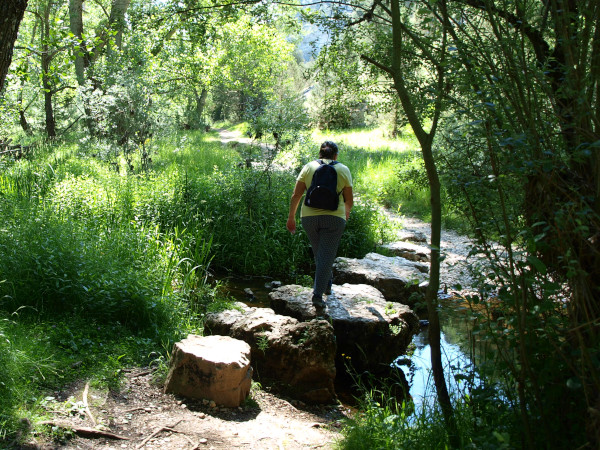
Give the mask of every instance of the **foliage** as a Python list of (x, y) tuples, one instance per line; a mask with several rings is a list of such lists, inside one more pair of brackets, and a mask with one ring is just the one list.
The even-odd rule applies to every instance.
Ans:
[(146, 171), (151, 161), (149, 144), (153, 135), (157, 132), (160, 120), (156, 100), (153, 100), (153, 91), (148, 77), (134, 65), (124, 70), (116, 70), (113, 65), (106, 68), (112, 72), (103, 75), (104, 83), (101, 91), (88, 86), (88, 90), (84, 92), (83, 102), (87, 105), (88, 117), (91, 131), (95, 137), (106, 140), (109, 145), (106, 150), (98, 153), (98, 157), (117, 163), (119, 162), (119, 156), (124, 156), (128, 171), (134, 171), (136, 166)]
[[(280, 151), (291, 151), (291, 153), (296, 153), (293, 148), (304, 147), (308, 139), (307, 133), (308, 123), (308, 118), (303, 103), (303, 99), (298, 97), (294, 97), (292, 92), (286, 92), (280, 97), (271, 99), (263, 109), (250, 110), (246, 112), (246, 117), (249, 123), (250, 127), (249, 133), (257, 139), (271, 135), (275, 139), (275, 144), (270, 153), (274, 158)], [(267, 163), (269, 163), (272, 158), (267, 158)]]
[[(455, 78), (462, 88), (453, 95), (460, 107), (449, 119), (442, 145), (445, 182), (452, 194), (453, 206), (467, 217), (478, 239), (474, 252), (481, 252), (489, 258), (489, 266), (479, 277), (479, 294), (468, 299), (473, 308), (480, 313), (480, 335), (499, 349), (493, 367), (504, 375), (507, 388), (512, 390), (523, 431), (522, 445), (531, 448), (542, 446), (598, 445), (598, 420), (589, 415), (589, 408), (596, 403), (600, 390), (596, 375), (598, 350), (597, 332), (590, 327), (599, 317), (593, 292), (597, 291), (595, 273), (599, 253), (590, 246), (600, 224), (597, 202), (597, 174), (593, 152), (598, 135), (588, 120), (598, 114), (585, 97), (598, 86), (589, 75), (595, 71), (589, 51), (597, 45), (597, 21), (594, 25), (586, 17), (598, 7), (589, 2), (579, 2), (568, 10), (528, 2), (525, 10), (509, 3), (490, 16), (476, 9), (468, 10), (474, 19), (456, 29), (453, 63)], [(475, 17), (483, 19), (485, 24), (475, 25)], [(568, 39), (555, 40), (554, 36), (564, 34)], [(471, 45), (475, 35), (478, 42), (476, 47)]]

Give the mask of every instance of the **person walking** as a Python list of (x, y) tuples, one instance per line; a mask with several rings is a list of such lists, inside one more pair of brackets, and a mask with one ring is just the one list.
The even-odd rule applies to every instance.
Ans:
[(312, 186), (313, 177), (318, 169), (326, 164), (333, 167), (337, 175), (337, 187), (336, 191), (337, 201), (331, 209), (318, 208), (309, 206), (310, 200), (305, 200), (301, 208), (301, 223), (308, 236), (316, 263), (312, 301), (318, 316), (323, 316), (327, 305), (323, 300), (323, 294), (330, 294), (332, 283), (332, 266), (336, 256), (339, 244), (353, 205), (352, 177), (349, 168), (337, 161), (338, 153), (338, 147), (334, 142), (324, 141), (320, 148), (318, 160), (312, 161), (305, 165), (298, 176), (291, 199), (289, 212), (286, 227), (293, 235), (296, 230), (296, 215), (297, 209), (307, 188)]

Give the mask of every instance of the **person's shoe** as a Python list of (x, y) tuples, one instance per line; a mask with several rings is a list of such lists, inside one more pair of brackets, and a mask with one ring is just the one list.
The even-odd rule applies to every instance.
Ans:
[(316, 314), (318, 318), (324, 318), (326, 308), (326, 304), (321, 298), (313, 296), (312, 301), (312, 303), (315, 308)]

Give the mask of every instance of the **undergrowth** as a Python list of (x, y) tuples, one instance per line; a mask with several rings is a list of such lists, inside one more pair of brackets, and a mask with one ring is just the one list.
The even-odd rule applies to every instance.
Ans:
[[(76, 137), (35, 147), (26, 160), (0, 160), (0, 387), (0, 440), (25, 439), (29, 431), (21, 428), (24, 418), (30, 424), (45, 414), (44, 397), (82, 378), (96, 385), (118, 389), (123, 367), (158, 363), (163, 374), (172, 344), (189, 333), (201, 333), (204, 314), (232, 304), (212, 276), (215, 271), (296, 279), (312, 272), (308, 241), (302, 232), (293, 236), (284, 228), (295, 179), (295, 170), (283, 171), (270, 168), (246, 168), (237, 148), (221, 146), (214, 133), (202, 134), (197, 132), (165, 136), (147, 144), (149, 166), (117, 159), (105, 151), (101, 142)], [(361, 257), (387, 238), (391, 228), (376, 207), (358, 199), (340, 247), (339, 255)], [(298, 149), (300, 153), (311, 153), (318, 145)], [(360, 171), (355, 171), (357, 180), (361, 179)]]

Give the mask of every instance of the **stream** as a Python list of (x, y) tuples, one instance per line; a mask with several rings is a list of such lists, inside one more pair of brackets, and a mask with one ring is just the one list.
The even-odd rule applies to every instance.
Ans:
[[(451, 394), (465, 388), (464, 381), (455, 379), (455, 375), (469, 373), (472, 362), (468, 352), (469, 331), (470, 327), (467, 319), (456, 312), (452, 312), (447, 299), (440, 295), (441, 348), (443, 361), (448, 388)], [(432, 399), (435, 400), (435, 388), (431, 371), (431, 355), (428, 336), (428, 327), (422, 327), (418, 334), (414, 335), (413, 342), (415, 349), (410, 359), (406, 355), (402, 355), (393, 363), (403, 370), (410, 387), (410, 393), (416, 408)], [(229, 277), (221, 280), (225, 285), (225, 290), (236, 300), (244, 303), (252, 307), (269, 307), (270, 279), (258, 277)], [(247, 292), (248, 288), (253, 293), (252, 299)], [(479, 384), (477, 378), (474, 384)]]

